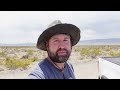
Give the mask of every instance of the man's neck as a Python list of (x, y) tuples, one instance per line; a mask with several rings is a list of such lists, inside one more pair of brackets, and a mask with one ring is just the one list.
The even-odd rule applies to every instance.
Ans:
[(64, 64), (66, 63), (59, 63), (53, 62), (48, 56), (48, 60), (57, 68), (61, 70), (65, 69), (64, 68)]

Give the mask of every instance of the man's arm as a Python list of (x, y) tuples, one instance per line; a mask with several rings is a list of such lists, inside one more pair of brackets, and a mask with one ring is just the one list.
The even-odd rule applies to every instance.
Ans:
[(26, 79), (45, 79), (44, 73), (43, 72), (39, 66), (37, 66), (27, 77)]

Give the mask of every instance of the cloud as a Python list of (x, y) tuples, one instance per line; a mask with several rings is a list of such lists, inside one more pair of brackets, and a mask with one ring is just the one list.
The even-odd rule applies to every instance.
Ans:
[(49, 24), (55, 20), (60, 20), (64, 23), (70, 23), (74, 24), (80, 28), (81, 30), (81, 36), (82, 34), (81, 40), (93, 39), (102, 38), (109, 38), (120, 37), (119, 28), (120, 30), (120, 11), (0, 11), (0, 43), (18, 43), (19, 40), (19, 43), (33, 42), (37, 42), (36, 41), (40, 34), (41, 33), (46, 29)]
[(11, 12), (6, 11), (2, 12), (1, 10), (0, 15), (0, 20), (3, 22), (0, 22), (0, 27), (3, 27), (1, 26), (6, 27), (6, 26), (9, 27), (15, 27), (21, 25), (31, 25), (29, 26), (36, 24), (41, 24), (45, 26), (46, 26), (52, 22), (54, 20), (58, 20), (56, 19), (63, 21), (61, 22), (66, 22), (76, 24), (80, 25), (79, 24), (79, 23), (81, 24), (88, 23), (90, 20), (90, 22), (96, 20), (94, 19), (95, 17), (95, 13), (93, 12), (76, 11), (9, 11)]
[(13, 29), (12, 30), (8, 30), (10, 31), (6, 30), (0, 31), (0, 43), (6, 43), (7, 44), (12, 43), (16, 44), (17, 43), (36, 43), (39, 36), (42, 32), (40, 30), (36, 30), (26, 31)]
[(87, 29), (88, 30), (83, 30), (81, 33), (81, 40), (88, 40), (98, 38), (97, 34), (98, 33), (93, 30)]

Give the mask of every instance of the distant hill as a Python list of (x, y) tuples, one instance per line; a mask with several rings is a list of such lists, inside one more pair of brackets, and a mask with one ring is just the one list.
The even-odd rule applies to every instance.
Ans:
[[(80, 45), (110, 45), (119, 44), (120, 46), (120, 38), (112, 38), (110, 39), (100, 39), (86, 40), (79, 40), (81, 41), (77, 44)], [(28, 43), (14, 44), (6, 44), (0, 43), (0, 46), (36, 46), (36, 43)]]
[(36, 46), (36, 44), (34, 43), (27, 43), (15, 44), (4, 44), (0, 43), (0, 46)]
[(120, 38), (112, 38), (110, 39), (100, 39), (86, 40), (80, 41), (80, 43), (78, 44), (83, 45), (90, 45), (88, 44), (93, 45), (100, 45), (113, 44), (119, 44), (120, 46)]

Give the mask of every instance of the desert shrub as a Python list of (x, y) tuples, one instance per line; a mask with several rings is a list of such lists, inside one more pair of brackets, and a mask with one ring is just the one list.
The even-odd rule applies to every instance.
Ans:
[(34, 59), (33, 58), (31, 59), (17, 59), (10, 57), (6, 57), (6, 61), (5, 64), (7, 68), (12, 69), (16, 69), (22, 67), (23, 68), (27, 67), (30, 63), (32, 63)]
[(89, 52), (91, 52), (91, 57), (94, 58), (96, 58), (100, 53), (102, 51), (97, 48), (96, 48), (94, 49), (93, 49)]
[(27, 54), (25, 55), (23, 55), (21, 59), (28, 59), (29, 57), (29, 55)]
[(0, 65), (4, 65), (4, 60), (0, 59)]
[(82, 48), (80, 52), (81, 57), (82, 56), (85, 56), (87, 58), (96, 58), (99, 54), (100, 56), (101, 50), (100, 51), (99, 47), (95, 47), (91, 46), (91, 47)]
[(0, 57), (4, 57), (5, 55), (5, 53), (4, 52), (0, 52)]
[(28, 55), (32, 55), (33, 54), (33, 50), (26, 50), (24, 51), (28, 53)]
[(107, 52), (108, 51), (111, 51), (113, 49), (109, 46), (105, 48)]
[(117, 52), (113, 51), (115, 52), (112, 51), (108, 53), (110, 56), (120, 56), (120, 52)]
[(37, 56), (33, 56), (35, 57), (31, 58), (32, 62), (39, 60)]
[(80, 50), (80, 55), (85, 56), (89, 55), (90, 54), (90, 50), (87, 48), (82, 48), (81, 52)]
[(47, 53), (43, 51), (42, 54), (43, 58), (47, 57)]
[(75, 47), (73, 48), (75, 52), (77, 52), (81, 51), (81, 48), (77, 46), (78, 47)]
[(96, 49), (92, 49), (91, 52), (92, 53), (96, 54), (96, 55), (100, 54), (101, 50), (100, 51), (97, 47)]

